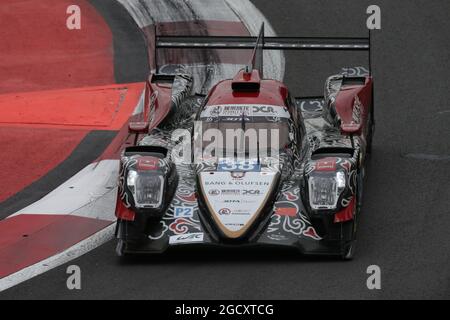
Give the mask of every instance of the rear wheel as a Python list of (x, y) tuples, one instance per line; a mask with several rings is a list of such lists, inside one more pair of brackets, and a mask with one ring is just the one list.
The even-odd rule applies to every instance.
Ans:
[(369, 129), (369, 131), (367, 134), (367, 145), (366, 150), (367, 154), (371, 154), (372, 152), (372, 143), (374, 132), (374, 124), (372, 112), (369, 117), (368, 125)]

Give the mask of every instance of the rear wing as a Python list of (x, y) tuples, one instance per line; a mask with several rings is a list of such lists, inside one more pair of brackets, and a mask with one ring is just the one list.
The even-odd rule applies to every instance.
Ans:
[(350, 38), (352, 37), (264, 37), (264, 24), (263, 22), (258, 37), (246, 36), (160, 36), (155, 33), (155, 50), (166, 48), (191, 49), (231, 49), (235, 50), (242, 49), (253, 49), (253, 54), (247, 66), (247, 71), (254, 69), (258, 69), (263, 76), (263, 50), (312, 50), (343, 51), (367, 51), (369, 60), (369, 71), (371, 75), (371, 55), (370, 50), (371, 46), (370, 31), (368, 37)]

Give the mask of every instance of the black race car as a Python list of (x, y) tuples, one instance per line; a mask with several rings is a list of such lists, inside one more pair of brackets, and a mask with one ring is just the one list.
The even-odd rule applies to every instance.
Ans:
[(219, 81), (206, 96), (192, 94), (192, 76), (185, 74), (164, 75), (152, 73), (147, 83), (145, 95), (145, 107), (140, 121), (131, 122), (129, 126), (130, 133), (136, 134), (136, 146), (126, 148), (122, 156), (116, 212), (117, 220), (117, 253), (121, 255), (133, 253), (161, 253), (173, 246), (286, 246), (298, 249), (302, 254), (335, 255), (349, 260), (353, 257), (357, 224), (360, 212), (366, 161), (370, 152), (374, 126), (373, 87), (370, 71), (361, 67), (348, 69), (326, 79), (324, 97), (293, 98), (284, 84), (278, 81), (262, 78), (262, 51), (267, 49), (324, 50), (369, 50), (371, 38), (263, 38), (263, 28), (259, 38), (242, 37), (156, 37), (156, 48), (175, 48), (254, 49), (251, 62), (232, 79)]

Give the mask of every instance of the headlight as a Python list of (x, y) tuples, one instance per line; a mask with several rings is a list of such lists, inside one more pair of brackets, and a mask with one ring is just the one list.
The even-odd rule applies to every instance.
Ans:
[(158, 208), (161, 206), (163, 198), (164, 178), (160, 175), (155, 175), (154, 173), (140, 172), (139, 173), (133, 170), (129, 170), (127, 178), (127, 184), (128, 188), (133, 195), (136, 208)]
[(339, 171), (340, 172), (324, 173), (316, 173), (309, 177), (308, 183), (309, 189), (309, 199), (311, 208), (316, 210), (325, 209), (336, 209), (339, 196), (345, 188), (346, 182), (345, 176), (343, 172)]

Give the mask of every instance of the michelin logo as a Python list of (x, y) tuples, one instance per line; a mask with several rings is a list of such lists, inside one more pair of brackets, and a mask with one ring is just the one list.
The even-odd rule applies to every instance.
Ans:
[(203, 242), (204, 237), (204, 233), (191, 233), (189, 234), (177, 235), (169, 237), (169, 244), (175, 244), (190, 243)]

